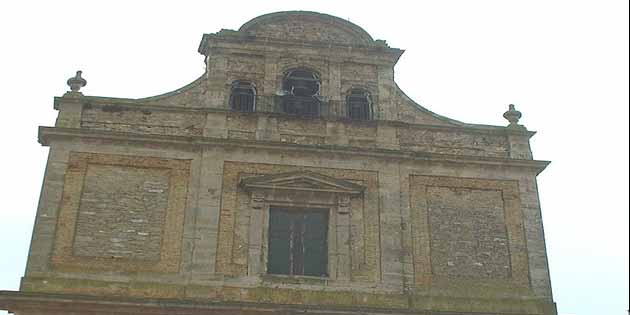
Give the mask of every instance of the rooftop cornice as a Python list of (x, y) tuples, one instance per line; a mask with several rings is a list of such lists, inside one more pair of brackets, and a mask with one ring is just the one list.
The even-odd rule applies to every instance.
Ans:
[(211, 43), (231, 43), (240, 44), (261, 45), (261, 51), (267, 51), (270, 46), (304, 48), (325, 49), (327, 50), (334, 49), (338, 51), (364, 51), (373, 54), (375, 53), (390, 57), (395, 64), (404, 52), (404, 50), (390, 47), (383, 41), (375, 41), (376, 45), (366, 45), (347, 43), (294, 40), (285, 40), (274, 38), (258, 37), (245, 34), (235, 31), (230, 31), (234, 33), (224, 33), (226, 31), (212, 34), (204, 34), (198, 48), (199, 53), (206, 56), (208, 55)]

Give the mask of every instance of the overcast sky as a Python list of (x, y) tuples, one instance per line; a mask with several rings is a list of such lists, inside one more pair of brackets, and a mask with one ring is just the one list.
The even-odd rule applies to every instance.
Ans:
[(511, 102), (523, 113), (522, 123), (539, 133), (531, 140), (535, 159), (553, 161), (538, 178), (554, 294), (560, 314), (584, 315), (625, 314), (628, 307), (628, 57), (628, 1), (444, 1), (245, 1), (99, 1), (4, 1), (0, 5), (0, 87), (4, 122), (0, 124), (3, 150), (0, 156), (2, 204), (0, 211), (0, 289), (17, 289), (23, 273), (48, 150), (37, 143), (37, 126), (53, 126), (57, 112), (53, 110), (53, 97), (62, 95), (67, 89), (65, 81), (80, 68), (89, 84), (82, 91), (88, 95), (137, 98), (159, 94), (176, 89), (196, 79), (204, 70), (203, 57), (196, 52), (202, 34), (216, 32), (223, 28), (234, 29), (254, 17), (275, 11), (310, 10), (335, 15), (358, 24), (375, 38), (387, 40), (390, 46), (406, 50), (396, 67), (396, 81), (411, 98), (436, 113), (467, 122), (500, 125), (507, 123), (501, 116)]

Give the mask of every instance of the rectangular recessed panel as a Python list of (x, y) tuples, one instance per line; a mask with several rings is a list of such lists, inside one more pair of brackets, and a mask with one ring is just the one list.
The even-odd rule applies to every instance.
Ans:
[(510, 255), (505, 221), (503, 196), (501, 190), (489, 190), (462, 188), (429, 186), (426, 193), (431, 237), (431, 261), (432, 273), (436, 275), (469, 277), (470, 278), (494, 278), (498, 279), (509, 278), (511, 274), (510, 265)]
[(73, 246), (74, 255), (79, 256), (114, 258), (123, 258), (136, 260), (159, 261), (163, 227), (168, 204), (170, 173), (169, 169), (135, 167), (93, 164), (89, 164), (86, 170), (77, 218), (76, 228)]

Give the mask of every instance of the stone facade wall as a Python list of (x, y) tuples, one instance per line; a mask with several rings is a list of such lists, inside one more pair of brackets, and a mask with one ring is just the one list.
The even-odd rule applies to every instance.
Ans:
[(492, 180), (488, 179), (413, 175), (410, 179), (411, 216), (413, 228), (412, 239), (416, 269), (415, 280), (417, 285), (441, 281), (460, 288), (487, 287), (489, 291), (509, 285), (514, 289), (518, 288), (525, 289), (529, 286), (529, 269), (524, 228), (524, 219), (520, 212), (520, 199), (517, 181)]
[[(230, 139), (279, 141), (277, 142), (310, 145), (339, 145), (351, 148), (395, 148), (406, 151), (454, 155), (505, 158), (512, 156), (526, 159), (532, 156), (527, 145), (524, 150), (511, 151), (512, 148), (523, 148), (522, 144), (511, 139), (516, 137), (503, 133), (484, 131), (471, 132), (456, 128), (438, 128), (427, 126), (405, 124), (391, 127), (397, 132), (392, 139), (381, 139), (378, 130), (385, 129), (389, 126), (384, 122), (355, 122), (340, 120), (333, 120), (292, 118), (259, 113), (175, 111), (149, 108), (145, 109), (136, 109), (120, 106), (103, 105), (82, 110), (81, 127), (86, 129), (141, 134), (189, 136), (201, 137), (208, 133), (208, 129), (215, 129), (211, 133)], [(205, 126), (211, 115), (213, 121), (222, 121), (221, 124)], [(519, 142), (523, 138), (516, 138)]]
[[(369, 305), (373, 303), (405, 308), (407, 298), (396, 296), (411, 288), (418, 293), (413, 298), (420, 308), (429, 306), (424, 302), (425, 291), (436, 291), (443, 295), (462, 299), (489, 298), (487, 294), (494, 294), (509, 303), (524, 296), (545, 296), (544, 284), (530, 286), (528, 257), (521, 232), (537, 225), (521, 214), (521, 204), (503, 204), (498, 197), (527, 201), (530, 195), (519, 191), (518, 187), (526, 186), (536, 177), (533, 172), (511, 172), (509, 168), (466, 165), (445, 165), (437, 161), (408, 161), (395, 163), (384, 157), (352, 158), (352, 154), (289, 151), (273, 149), (249, 149), (227, 146), (194, 148), (187, 145), (176, 147), (145, 143), (101, 142), (88, 139), (73, 143), (57, 142), (51, 154), (50, 170), (46, 178), (44, 205), (59, 202), (63, 195), (72, 196), (73, 182), (82, 183), (80, 174), (91, 174), (80, 167), (73, 176), (60, 177), (54, 174), (73, 174), (75, 156), (117, 164), (123, 159), (142, 159), (144, 165), (154, 160), (167, 162), (176, 157), (190, 159), (191, 165), (181, 182), (191, 183), (186, 204), (181, 209), (184, 213), (182, 236), (168, 239), (180, 241), (179, 266), (166, 275), (135, 259), (118, 259), (119, 264), (107, 264), (93, 256), (83, 261), (71, 251), (55, 250), (51, 266), (42, 243), (71, 238), (67, 234), (80, 233), (69, 206), (41, 208), (33, 250), (44, 252), (31, 257), (23, 290), (152, 297), (203, 298), (219, 302), (225, 299), (274, 303), (320, 303), (321, 299), (331, 299), (340, 305)], [(251, 199), (238, 186), (239, 179), (246, 176), (281, 173), (295, 170), (306, 170), (341, 179), (347, 179), (368, 187), (364, 197), (352, 201), (350, 221), (351, 258), (349, 262), (349, 281), (273, 278), (251, 274), (248, 250), (253, 243), (248, 230), (251, 215), (246, 211)], [(463, 250), (466, 255), (472, 250), (478, 259), (458, 261), (457, 248), (436, 244), (428, 248), (428, 257), (415, 250), (422, 239), (470, 241), (467, 233), (477, 233), (494, 245), (495, 238), (502, 238), (501, 226), (508, 232), (509, 242), (511, 275), (497, 271), (506, 265), (500, 249), (487, 258), (480, 248)], [(479, 229), (444, 230), (428, 236), (418, 232), (435, 231), (430, 226), (437, 221), (442, 222), (455, 209), (463, 210), (454, 220), (477, 222)], [(418, 206), (425, 203), (440, 211), (426, 227), (416, 221), (422, 215)], [(438, 267), (441, 249), (457, 263), (444, 273)], [(461, 275), (475, 273), (475, 262), (487, 263), (489, 274), (462, 279)], [(458, 304), (444, 303), (445, 309), (455, 310)], [(179, 225), (167, 217), (164, 227)], [(429, 192), (427, 200), (417, 197), (421, 191)], [(453, 195), (455, 190), (461, 193), (443, 201), (442, 195)], [(487, 307), (497, 308), (500, 302), (488, 302)], [(139, 268), (146, 270), (145, 274), (129, 273)], [(103, 209), (113, 209), (119, 202), (112, 202)], [(436, 272), (422, 273), (427, 265)], [(481, 225), (480, 216), (492, 219)], [(357, 300), (351, 296), (364, 296), (366, 300)], [(94, 153), (77, 155), (76, 150)], [(163, 249), (169, 256), (177, 253)], [(431, 181), (431, 189), (422, 188)], [(274, 295), (266, 291), (274, 287)], [(467, 180), (459, 177), (485, 179)], [(235, 296), (230, 289), (241, 292)], [(479, 202), (467, 202), (471, 197)], [(526, 242), (538, 242), (539, 237)], [(61, 243), (73, 247), (76, 243)]]
[[(136, 101), (82, 96), (74, 92), (56, 100), (60, 113), (55, 127), (40, 129), (40, 142), (51, 147), (25, 278), (22, 283), (22, 291), (117, 297), (149, 298), (224, 303), (253, 303), (351, 309), (386, 309), (390, 313), (516, 314), (554, 314), (535, 177), (547, 164), (533, 160), (529, 146), (530, 133), (523, 129), (467, 125), (435, 115), (407, 98), (393, 82), (393, 67), (400, 52), (374, 42), (353, 25), (330, 29), (337, 21), (288, 18), (244, 25), (242, 32), (260, 37), (282, 36), (284, 43), (260, 42), (254, 37), (220, 37), (205, 48), (207, 71), (202, 78), (175, 92)], [(329, 209), (328, 277), (279, 276), (266, 274), (268, 208), (278, 205)], [(314, 119), (287, 116), (277, 112), (242, 113), (229, 110), (229, 87), (234, 80), (252, 80), (259, 97), (276, 97), (286, 70), (304, 66), (317, 72), (321, 80), (321, 96), (333, 115)], [(355, 193), (301, 186), (299, 181), (281, 189), (250, 190), (244, 180), (292, 173), (311, 174), (365, 189)], [(347, 120), (344, 97), (353, 86), (369, 89), (373, 102), (374, 119), (367, 121)], [(303, 41), (299, 46), (285, 44), (296, 35)]]
[(412, 127), (398, 129), (398, 137), (402, 148), (414, 151), (473, 156), (508, 157), (509, 153), (507, 137), (487, 134), (478, 134), (455, 131), (438, 131)]
[[(252, 163), (239, 163), (227, 161), (223, 166), (222, 201), (220, 212), (217, 257), (217, 272), (234, 276), (244, 276), (248, 274), (248, 249), (250, 245), (249, 225), (250, 209), (245, 205), (251, 202), (249, 195), (238, 186), (238, 182), (245, 174), (249, 176), (273, 174), (299, 170), (308, 171), (333, 177), (363, 183), (367, 188), (366, 192), (361, 198), (351, 200), (350, 228), (351, 232), (350, 243), (350, 259), (346, 262), (354, 267), (346, 266), (352, 272), (339, 276), (356, 281), (362, 281), (375, 282), (379, 277), (380, 260), (378, 239), (380, 234), (377, 226), (367, 224), (378, 220), (378, 179), (375, 172), (352, 170), (346, 170), (335, 168), (318, 168), (295, 165), (287, 165)], [(283, 202), (288, 202), (294, 205), (303, 206), (312, 204), (313, 200), (294, 198)]]
[(427, 187), (427, 194), (429, 217), (429, 226), (431, 230), (431, 262), (432, 274), (446, 276), (475, 278), (506, 279), (511, 277), (511, 271), (507, 230), (505, 224), (503, 199), (501, 191), (463, 188), (439, 187)]
[(151, 169), (132, 167), (93, 164), (88, 166), (85, 176), (83, 189), (75, 229), (73, 248), (73, 255), (80, 256), (111, 258), (118, 258), (159, 261), (165, 215), (168, 205), (169, 181), (169, 169)]
[(175, 135), (180, 136), (200, 136), (206, 119), (201, 115), (193, 113), (154, 111), (147, 109), (131, 109), (120, 106), (112, 105), (106, 105), (99, 108), (92, 108), (84, 109), (81, 116), (81, 127), (89, 129), (146, 134)]
[(274, 38), (284, 40), (343, 43), (366, 44), (366, 42), (360, 38), (355, 33), (348, 29), (344, 29), (340, 27), (331, 27), (332, 21), (322, 22), (321, 19), (314, 19), (308, 16), (292, 16), (274, 19), (247, 29), (247, 34), (265, 38)]
[(166, 160), (153, 157), (146, 157), (76, 152), (67, 152), (69, 158), (65, 175), (59, 213), (59, 222), (51, 261), (57, 270), (115, 270), (161, 272), (176, 272), (180, 265), (182, 228), (190, 175), (189, 162), (184, 160)]

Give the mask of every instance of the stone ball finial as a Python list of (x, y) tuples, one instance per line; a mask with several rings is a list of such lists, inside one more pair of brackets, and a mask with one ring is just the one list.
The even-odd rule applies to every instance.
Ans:
[(515, 105), (511, 104), (509, 106), (509, 110), (504, 113), (503, 116), (510, 123), (508, 127), (519, 127), (518, 123), (521, 117), (522, 117), (522, 113), (519, 111), (515, 109)]
[(67, 80), (67, 83), (70, 88), (72, 92), (79, 92), (82, 87), (86, 86), (87, 82), (86, 80), (81, 77), (82, 73), (82, 71), (78, 70), (80, 71), (77, 71), (75, 76)]

